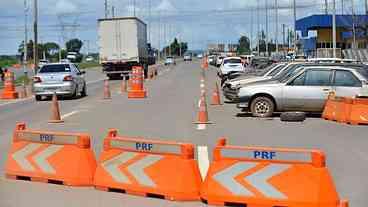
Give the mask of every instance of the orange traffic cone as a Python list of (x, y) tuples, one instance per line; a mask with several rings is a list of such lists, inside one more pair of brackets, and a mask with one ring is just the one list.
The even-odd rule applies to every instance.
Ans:
[(208, 116), (207, 106), (206, 97), (206, 96), (204, 89), (201, 93), (201, 97), (199, 103), (198, 121), (194, 123), (197, 124), (211, 124), (213, 123), (209, 121)]
[(50, 123), (62, 123), (65, 121), (61, 120), (61, 119), (59, 107), (58, 101), (56, 93), (54, 93), (52, 99), (51, 112), (51, 116), (49, 122)]
[(127, 81), (125, 77), (121, 82), (121, 92), (122, 94), (127, 92)]
[(128, 98), (145, 98), (147, 97), (147, 93), (145, 89), (144, 90), (143, 70), (142, 66), (134, 66), (133, 68), (131, 80), (130, 88), (128, 92)]
[(216, 84), (215, 89), (212, 95), (212, 100), (211, 105), (213, 105), (217, 106), (222, 105), (220, 98), (220, 94), (219, 89), (217, 81)]
[(111, 99), (111, 93), (109, 83), (110, 82), (106, 79), (105, 81), (104, 79), (104, 98), (102, 98), (106, 100)]
[(0, 99), (17, 99), (19, 95), (17, 91), (16, 93), (15, 86), (14, 73), (9, 71), (4, 73), (4, 88), (2, 93)]

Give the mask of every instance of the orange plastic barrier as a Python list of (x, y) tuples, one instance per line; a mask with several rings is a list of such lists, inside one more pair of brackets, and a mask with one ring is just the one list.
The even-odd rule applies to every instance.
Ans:
[(280, 206), (305, 207), (334, 207), (347, 206), (347, 201), (341, 201), (337, 193), (329, 172), (325, 165), (325, 156), (322, 152), (315, 150), (283, 149), (276, 148), (248, 147), (230, 146), (226, 145), (226, 139), (221, 139), (214, 150), (213, 161), (210, 166), (207, 176), (201, 188), (201, 199), (206, 203), (216, 205), (222, 205), (262, 207)]
[(4, 84), (4, 88), (0, 98), (3, 99), (17, 99), (19, 95), (18, 94), (15, 89), (14, 78), (14, 73), (9, 71), (5, 73), (4, 78), (5, 79)]
[(117, 130), (111, 129), (104, 141), (104, 149), (99, 159), (94, 182), (97, 189), (107, 191), (120, 192), (149, 197), (159, 198), (171, 200), (199, 200), (199, 194), (201, 179), (197, 163), (194, 159), (194, 146), (191, 144), (155, 141), (137, 138), (117, 137)]
[(322, 116), (323, 119), (341, 122), (346, 122), (348, 117), (349, 111), (349, 103), (351, 99), (343, 97), (338, 97), (333, 94), (330, 94), (326, 102)]
[(128, 92), (128, 98), (145, 98), (147, 97), (147, 93), (144, 89), (143, 78), (143, 68), (140, 66), (133, 66), (132, 75), (130, 82), (130, 89)]
[(350, 103), (350, 108), (347, 122), (354, 125), (363, 124), (368, 124), (368, 98), (355, 98), (357, 99), (353, 99), (351, 105)]
[(68, 133), (52, 132), (28, 130), (23, 122), (16, 126), (13, 137), (13, 141), (6, 164), (5, 171), (7, 177), (13, 179), (34, 181), (75, 186), (93, 186), (93, 177), (96, 167), (96, 161), (93, 153), (90, 147), (90, 137), (86, 134)]

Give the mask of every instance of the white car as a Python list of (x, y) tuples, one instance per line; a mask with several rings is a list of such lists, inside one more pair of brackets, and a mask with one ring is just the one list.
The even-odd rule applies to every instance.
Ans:
[(225, 57), (221, 56), (218, 56), (216, 60), (216, 66), (219, 67), (221, 66)]
[(224, 58), (220, 67), (219, 72), (219, 76), (221, 77), (228, 74), (228, 73), (233, 72), (244, 72), (245, 70), (244, 66), (240, 57), (230, 57), (228, 58)]

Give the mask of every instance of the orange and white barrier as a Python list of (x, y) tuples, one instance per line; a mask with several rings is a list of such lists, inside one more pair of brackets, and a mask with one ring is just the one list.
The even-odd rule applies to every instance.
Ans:
[(35, 181), (50, 183), (54, 183), (73, 186), (92, 186), (94, 173), (96, 168), (96, 161), (90, 146), (90, 139), (89, 134), (52, 132), (29, 130), (23, 122), (16, 126), (13, 137), (13, 140), (6, 164), (5, 171), (7, 177), (13, 179)]
[(330, 120), (355, 125), (364, 124), (368, 124), (368, 98), (355, 98), (343, 97), (329, 96), (324, 109), (322, 116), (323, 119)]
[(201, 179), (197, 163), (194, 159), (194, 146), (191, 144), (187, 144), (171, 142), (163, 142), (137, 138), (117, 137), (117, 130), (109, 130), (108, 136), (104, 139), (104, 149), (99, 159), (94, 182), (96, 188), (105, 191), (121, 192), (148, 197), (161, 198), (171, 200), (199, 200), (199, 192)]
[(341, 201), (337, 193), (332, 179), (328, 170), (325, 165), (325, 155), (320, 151), (314, 150), (289, 149), (254, 147), (243, 147), (226, 145), (226, 139), (221, 139), (213, 152), (213, 161), (210, 166), (207, 176), (201, 188), (201, 197), (203, 201), (209, 204), (219, 205), (248, 206), (282, 206), (305, 207), (334, 207), (347, 206), (347, 201)]
[(144, 81), (143, 74), (143, 70), (142, 66), (133, 66), (131, 79), (130, 82), (130, 89), (128, 92), (128, 98), (145, 98), (147, 97), (147, 93), (145, 89), (144, 90), (144, 86), (143, 79)]

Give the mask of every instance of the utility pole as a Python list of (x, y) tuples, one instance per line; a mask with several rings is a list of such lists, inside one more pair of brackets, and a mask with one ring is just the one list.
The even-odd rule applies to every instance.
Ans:
[(162, 60), (161, 59), (161, 15), (159, 11), (158, 13), (158, 61)]
[(265, 24), (266, 28), (265, 41), (266, 47), (266, 56), (269, 56), (269, 49), (268, 45), (269, 39), (268, 40), (269, 36), (269, 24), (268, 20), (269, 22), (268, 13), (268, 0), (265, 0), (265, 9), (266, 25)]
[(108, 4), (107, 0), (104, 1), (105, 13), (105, 18), (108, 18)]
[(253, 44), (253, 15), (254, 13), (252, 9), (250, 12), (250, 17), (251, 15), (250, 20), (251, 20), (250, 23), (251, 24), (250, 27), (250, 32), (251, 30), (250, 35), (250, 55), (252, 55), (253, 47), (252, 48)]
[(332, 33), (333, 37), (333, 57), (336, 58), (336, 0), (333, 0), (333, 19), (332, 17), (333, 35)]
[(115, 6), (112, 6), (112, 17), (115, 18)]
[(23, 71), (26, 76), (27, 76), (27, 63), (28, 43), (28, 32), (27, 23), (28, 9), (27, 0), (24, 0), (24, 48), (23, 53), (24, 51), (23, 60)]
[(282, 46), (284, 53), (285, 56), (285, 49), (286, 41), (285, 36), (286, 38), (285, 33), (285, 26), (287, 25), (283, 24), (282, 25), (283, 40), (283, 48)]
[(275, 34), (276, 32), (275, 39), (276, 49), (276, 53), (277, 55), (279, 51), (278, 44), (278, 36), (279, 32), (278, 31), (279, 27), (278, 12), (278, 0), (275, 0), (275, 14), (276, 18), (275, 16), (276, 23)]
[(345, 14), (344, 13), (344, 0), (341, 0), (341, 15)]
[(136, 17), (136, 0), (133, 0), (133, 9), (134, 17)]
[(329, 14), (328, 13), (328, 0), (325, 0), (325, 15)]
[(149, 39), (148, 37), (150, 44), (151, 42), (151, 17), (152, 19), (151, 12), (151, 0), (148, 0), (148, 5), (149, 9), (148, 13), (149, 13), (148, 30), (148, 35)]
[(293, 8), (294, 24), (294, 56), (298, 55), (297, 54), (297, 39), (296, 24), (296, 0), (293, 0)]
[(351, 0), (352, 8), (352, 28), (353, 32), (352, 30), (353, 34), (353, 47), (352, 47), (354, 51), (357, 48), (356, 43), (356, 35), (355, 20), (355, 11), (354, 4), (354, 0)]
[(259, 57), (260, 55), (260, 27), (259, 14), (260, 5), (259, 7), (259, 1), (257, 1), (257, 53)]
[(35, 75), (37, 73), (38, 65), (38, 31), (38, 0), (33, 0), (34, 12), (33, 10), (34, 18), (33, 28), (34, 30), (34, 43), (33, 47), (34, 61), (34, 71)]

